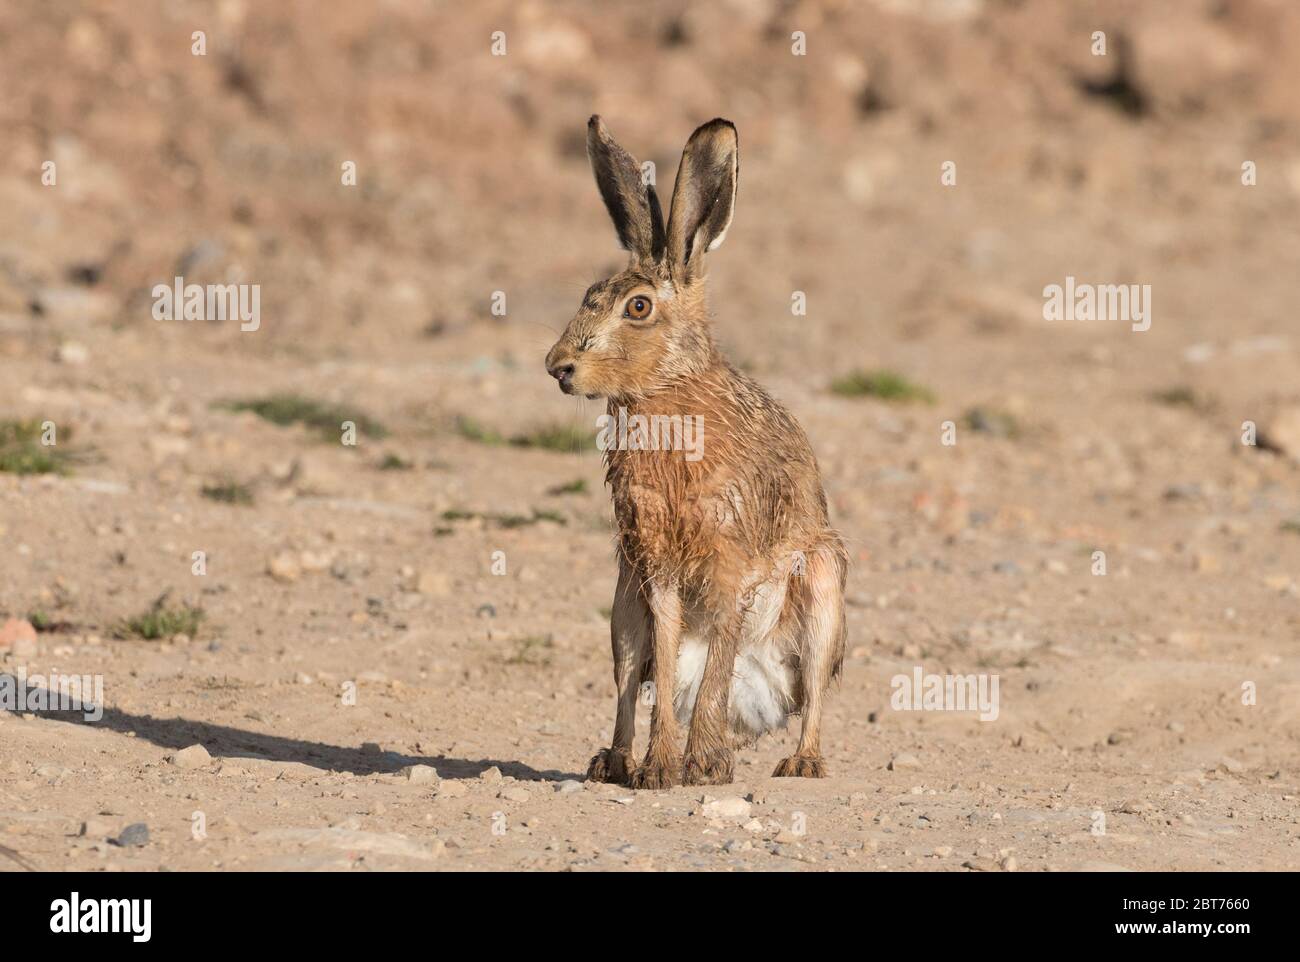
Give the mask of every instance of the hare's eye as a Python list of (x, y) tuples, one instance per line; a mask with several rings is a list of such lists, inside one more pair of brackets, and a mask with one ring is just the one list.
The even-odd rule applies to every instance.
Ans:
[(642, 296), (636, 296), (629, 299), (625, 305), (625, 316), (632, 319), (639, 320), (644, 319), (650, 314), (653, 305), (649, 298)]

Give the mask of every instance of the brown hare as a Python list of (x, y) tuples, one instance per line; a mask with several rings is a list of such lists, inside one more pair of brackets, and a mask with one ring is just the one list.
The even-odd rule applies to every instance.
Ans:
[[(655, 189), (644, 182), (637, 162), (615, 142), (597, 115), (588, 124), (588, 152), (600, 192), (630, 261), (626, 269), (590, 287), (575, 317), (546, 357), (546, 367), (565, 393), (607, 399), (609, 415), (634, 424), (701, 424), (703, 441), (697, 452), (651, 443), (634, 432), (630, 443), (606, 444), (605, 457), (617, 524), (619, 574), (610, 623), (618, 704), (612, 745), (593, 757), (587, 778), (646, 788), (731, 782), (734, 749), (802, 713), (802, 729), (796, 753), (777, 764), (774, 776), (823, 777), (819, 729), (826, 690), (841, 669), (845, 640), (843, 598), (848, 554), (830, 524), (817, 464), (804, 432), (788, 412), (722, 356), (712, 337), (705, 298), (705, 254), (720, 246), (732, 221), (738, 181), (738, 141), (734, 124), (718, 118), (698, 128), (687, 141), (679, 167), (666, 228)], [(647, 755), (639, 766), (632, 761), (635, 710), (642, 693), (653, 704)], [(689, 724), (684, 754), (679, 746), (679, 724)]]

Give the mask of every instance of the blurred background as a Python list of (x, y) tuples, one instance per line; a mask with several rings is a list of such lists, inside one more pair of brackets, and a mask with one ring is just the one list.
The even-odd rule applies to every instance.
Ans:
[[(1293, 763), (1300, 688), (1300, 333), (1295, 329), (1300, 250), (1300, 6), (1289, 0), (721, 0), (717, 2), (333, 2), (8, 0), (0, 13), (0, 615), (33, 626), (32, 651), (116, 669), (109, 699), (253, 730), (292, 727), (341, 744), (379, 739), (457, 758), (516, 758), (549, 720), (550, 768), (581, 772), (612, 712), (605, 622), (615, 574), (592, 406), (560, 395), (541, 360), (590, 283), (624, 264), (585, 158), (585, 120), (597, 112), (638, 160), (654, 162), (666, 206), (682, 145), (695, 125), (722, 115), (739, 127), (741, 176), (735, 224), (709, 266), (717, 336), (734, 361), (765, 384), (806, 426), (824, 470), (834, 518), (851, 546), (851, 655), (830, 754), (843, 771), (874, 757), (879, 734), (853, 728), (887, 700), (887, 677), (914, 664), (997, 667), (1022, 694), (980, 738), (1119, 753), (1119, 766)], [(260, 284), (261, 329), (242, 333), (235, 321), (155, 321), (150, 290), (179, 274), (189, 283)], [(1043, 289), (1070, 276), (1084, 283), (1151, 285), (1151, 330), (1135, 334), (1126, 321), (1044, 321)], [(394, 679), (418, 695), (398, 711), (322, 717), (312, 684), (363, 672), (392, 699)], [(1257, 712), (1241, 714), (1235, 686), (1258, 670), (1274, 687)], [(208, 672), (248, 683), (215, 703), (185, 678)], [(489, 692), (508, 693), (522, 720), (504, 734)], [(257, 685), (306, 673), (304, 686), (272, 696)], [(193, 578), (191, 552), (202, 548), (213, 562), (206, 582)], [(150, 622), (182, 602), (202, 620)], [(35, 424), (59, 428), (58, 449), (38, 446)], [(343, 419), (361, 427), (355, 448), (336, 443)], [(488, 570), (495, 550), (510, 561), (506, 578)], [(1095, 578), (1095, 551), (1107, 552), (1108, 578)], [(1264, 443), (1241, 444), (1249, 420)], [(151, 635), (162, 647), (113, 642)], [(947, 420), (959, 443), (939, 444)]]

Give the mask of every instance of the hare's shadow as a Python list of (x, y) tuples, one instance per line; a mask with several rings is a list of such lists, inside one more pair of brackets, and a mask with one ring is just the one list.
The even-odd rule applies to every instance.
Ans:
[[(520, 780), (539, 781), (581, 780), (585, 775), (555, 770), (537, 770), (523, 762), (488, 758), (475, 760), (442, 755), (423, 757), (388, 751), (366, 750), (256, 732), (185, 718), (162, 718), (133, 714), (113, 708), (86, 707), (75, 703), (65, 710), (51, 708), (29, 712), (34, 716), (49, 720), (99, 727), (124, 734), (129, 732), (163, 748), (177, 750), (199, 743), (213, 756), (252, 756), (282, 762), (296, 762), (328, 771), (346, 771), (358, 775), (396, 772), (409, 765), (422, 764), (432, 766), (441, 778), (474, 778), (495, 765), (504, 774)], [(17, 679), (0, 673), (0, 686), (17, 686)], [(1, 700), (0, 711), (12, 711)], [(85, 715), (99, 715), (95, 721)]]

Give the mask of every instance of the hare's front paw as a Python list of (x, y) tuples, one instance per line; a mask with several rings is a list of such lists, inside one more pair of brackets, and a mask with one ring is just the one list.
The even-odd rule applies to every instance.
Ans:
[(628, 785), (635, 767), (628, 752), (618, 749), (610, 748), (600, 750), (591, 760), (586, 777), (587, 781)]
[(633, 774), (629, 783), (632, 788), (650, 790), (663, 789), (682, 784), (682, 764), (680, 758), (661, 759), (648, 757)]
[(730, 784), (734, 779), (734, 754), (731, 750), (719, 749), (710, 751), (687, 752), (684, 764), (684, 784), (689, 785), (713, 785)]
[(821, 756), (802, 756), (797, 754), (786, 758), (779, 762), (773, 773), (773, 777), (795, 777), (822, 778), (826, 776), (825, 764)]

